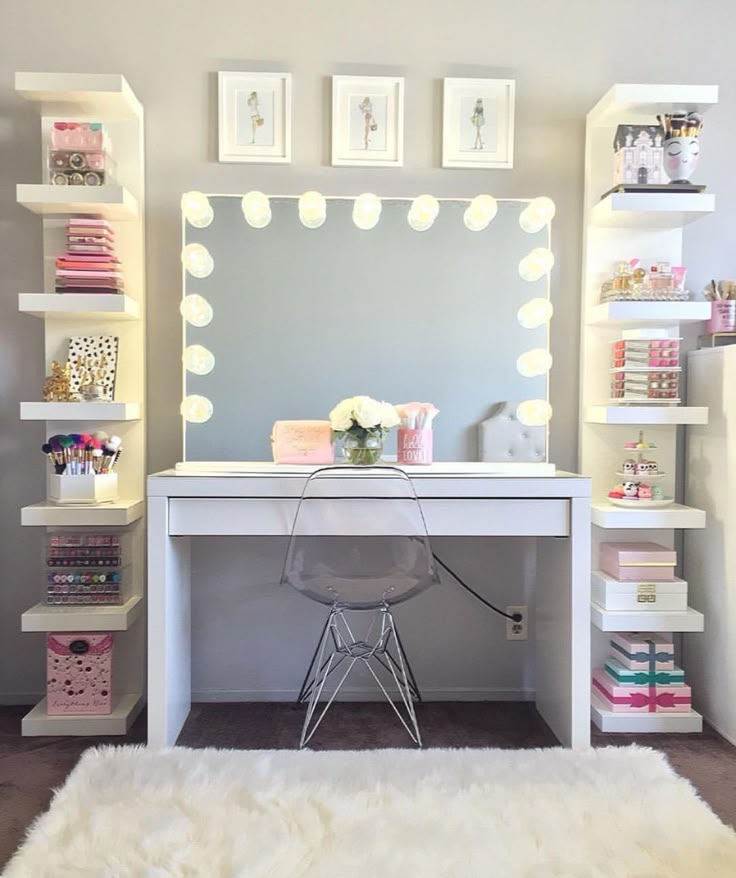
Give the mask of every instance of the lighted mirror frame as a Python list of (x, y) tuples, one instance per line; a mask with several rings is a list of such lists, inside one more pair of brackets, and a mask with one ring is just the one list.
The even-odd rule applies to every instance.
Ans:
[[(516, 414), (522, 425), (545, 428), (545, 450), (548, 458), (550, 421), (553, 413), (549, 400), (550, 384), (549, 375), (553, 362), (550, 352), (550, 324), (554, 311), (551, 301), (551, 272), (555, 263), (551, 245), (551, 224), (555, 214), (555, 204), (545, 196), (530, 199), (508, 198), (496, 199), (485, 192), (469, 198), (437, 198), (427, 193), (411, 197), (380, 196), (367, 192), (351, 196), (325, 196), (313, 190), (297, 195), (270, 195), (254, 190), (240, 195), (227, 194), (219, 195), (191, 191), (183, 194), (181, 201), (182, 221), (182, 298), (179, 309), (182, 317), (182, 399), (180, 408), (185, 459), (187, 424), (207, 423), (213, 412), (212, 404), (206, 396), (186, 393), (187, 371), (204, 377), (217, 369), (215, 355), (204, 346), (194, 343), (187, 346), (187, 325), (204, 328), (213, 318), (212, 306), (200, 295), (187, 292), (190, 281), (208, 277), (214, 271), (214, 261), (204, 245), (187, 239), (187, 232), (210, 226), (215, 215), (210, 198), (240, 198), (244, 222), (255, 230), (266, 227), (271, 221), (270, 200), (292, 201), (301, 222), (306, 228), (317, 230), (324, 224), (330, 202), (353, 202), (352, 222), (367, 234), (380, 223), (382, 201), (407, 202), (407, 224), (419, 235), (431, 227), (443, 203), (466, 204), (463, 220), (469, 234), (484, 230), (495, 219), (498, 203), (527, 204), (519, 218), (520, 229), (532, 235), (547, 229), (545, 245), (532, 248), (519, 264), (519, 274), (522, 280), (533, 282), (546, 278), (544, 295), (532, 297), (520, 306), (517, 316), (520, 327), (532, 329), (545, 328), (545, 346), (520, 351), (514, 366), (521, 376), (528, 377), (547, 375), (545, 398), (523, 400), (517, 407)], [(230, 472), (251, 471), (258, 466), (274, 466), (267, 461), (188, 461), (176, 464), (179, 471)], [(554, 473), (554, 464), (540, 463), (499, 464), (499, 469), (507, 473), (516, 466), (528, 474)], [(474, 464), (485, 471), (493, 469), (493, 461)], [(457, 462), (458, 468), (473, 469), (474, 461)]]

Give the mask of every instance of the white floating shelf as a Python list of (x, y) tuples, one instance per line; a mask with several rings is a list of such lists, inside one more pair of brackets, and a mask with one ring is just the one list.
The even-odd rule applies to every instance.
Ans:
[(141, 416), (141, 407), (139, 403), (110, 402), (39, 402), (20, 402), (20, 420), (91, 421), (126, 421), (139, 420)]
[(658, 228), (679, 228), (715, 211), (715, 195), (708, 193), (683, 193), (669, 192), (617, 193), (610, 194), (593, 205), (590, 211), (590, 224), (601, 227)]
[(112, 526), (126, 526), (141, 518), (145, 510), (145, 502), (141, 500), (130, 500), (93, 506), (63, 506), (52, 504), (46, 501), (26, 506), (21, 509), (21, 525), (26, 526), (91, 526), (95, 527)]
[(618, 406), (590, 406), (585, 410), (585, 423), (600, 424), (643, 425), (704, 425), (708, 423), (708, 407), (696, 407), (663, 405), (637, 406)]
[(606, 502), (598, 502), (591, 505), (592, 523), (598, 527), (612, 529), (695, 529), (704, 528), (706, 524), (706, 515), (705, 511), (674, 503), (668, 507), (648, 509), (632, 509), (616, 507)]
[(15, 76), (15, 91), (23, 98), (38, 105), (40, 115), (66, 119), (78, 117), (90, 117), (89, 121), (134, 118), (141, 114), (141, 106), (124, 77), (118, 74), (36, 73), (18, 72)]
[(133, 195), (123, 187), (114, 185), (92, 186), (60, 186), (48, 184), (17, 184), (16, 189), (16, 198), (18, 203), (34, 213), (49, 216), (67, 216), (73, 214), (81, 214), (101, 216), (107, 219), (118, 220), (135, 219), (138, 214), (138, 204)]
[(126, 735), (142, 707), (142, 697), (136, 693), (129, 695), (113, 696), (113, 710), (110, 715), (76, 716), (67, 715), (59, 716), (49, 716), (46, 712), (46, 698), (42, 699), (22, 720), (22, 736), (76, 736), (99, 735)]
[(138, 320), (141, 316), (139, 303), (128, 295), (108, 294), (20, 294), (18, 298), (18, 310), (41, 318), (85, 320)]
[(635, 117), (643, 116), (649, 119), (649, 124), (656, 124), (656, 116), (660, 114), (680, 112), (697, 112), (702, 114), (718, 103), (718, 85), (643, 84), (629, 83), (614, 84), (588, 114), (588, 123), (594, 125), (616, 125), (621, 123), (638, 121)]
[(649, 327), (664, 327), (682, 323), (705, 322), (711, 317), (711, 303), (707, 301), (665, 302), (647, 302), (615, 301), (595, 305), (588, 313), (587, 324), (592, 325), (608, 324), (612, 326), (623, 327), (645, 325)]
[(601, 732), (624, 733), (638, 734), (643, 733), (702, 733), (703, 720), (701, 715), (692, 710), (686, 713), (667, 713), (663, 712), (643, 713), (618, 712), (607, 710), (597, 698), (593, 695), (591, 705), (591, 719)]
[(39, 602), (21, 615), (21, 631), (26, 632), (88, 632), (125, 631), (142, 616), (143, 604), (141, 595), (134, 595), (125, 603), (121, 605), (87, 606), (52, 606)]
[(652, 610), (632, 611), (606, 611), (595, 602), (591, 602), (591, 618), (594, 625), (601, 631), (640, 631), (663, 632), (702, 632), (704, 628), (704, 615), (690, 607), (686, 612), (664, 612)]

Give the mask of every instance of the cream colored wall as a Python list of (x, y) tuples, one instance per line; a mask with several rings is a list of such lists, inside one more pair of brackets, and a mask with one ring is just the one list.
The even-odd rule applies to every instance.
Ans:
[[(40, 533), (19, 527), (19, 506), (42, 497), (44, 466), (39, 425), (17, 421), (17, 401), (38, 398), (42, 377), (43, 344), (41, 322), (16, 312), (16, 294), (42, 289), (40, 221), (14, 204), (14, 184), (39, 180), (39, 126), (34, 111), (12, 93), (15, 70), (117, 72), (125, 74), (147, 111), (149, 472), (169, 466), (179, 458), (179, 195), (186, 189), (235, 193), (254, 188), (285, 194), (315, 187), (329, 194), (348, 194), (369, 189), (380, 194), (468, 196), (484, 190), (505, 197), (547, 194), (556, 201), (554, 295), (552, 460), (571, 469), (576, 458), (578, 315), (584, 113), (614, 81), (720, 83), (723, 103), (707, 116), (700, 176), (719, 197), (719, 213), (687, 231), (687, 261), (696, 290), (712, 276), (735, 276), (732, 216), (736, 206), (732, 153), (736, 147), (736, 58), (731, 1), (549, 0), (453, 0), (285, 0), (281, 2), (165, 0), (110, 0), (102, 14), (71, 15), (68, 5), (46, 0), (2, 0), (0, 36), (0, 585), (0, 700), (21, 700), (44, 686), (41, 636), (19, 634), (19, 613), (38, 598)], [(293, 164), (285, 167), (220, 164), (216, 161), (216, 70), (281, 69), (294, 73)], [(331, 168), (329, 164), (329, 76), (334, 73), (401, 74), (406, 78), (405, 168), (398, 170)], [(441, 170), (440, 159), (442, 76), (512, 76), (517, 82), (515, 170), (508, 171)], [(450, 636), (442, 657), (454, 663), (449, 678), (460, 680), (469, 665), (477, 688), (524, 687), (530, 655), (516, 644), (506, 645), (501, 625), (475, 626), (476, 613), (448, 590), (426, 604), (436, 622), (450, 612), (470, 638)], [(232, 688), (243, 675), (225, 647), (212, 655), (204, 634), (216, 630), (213, 603), (202, 600), (198, 653), (204, 661), (201, 686)], [(239, 550), (204, 546), (196, 562), (201, 570), (215, 570), (237, 603)], [(488, 572), (487, 594), (496, 594), (499, 569), (516, 570), (518, 559), (475, 553), (467, 572)], [(423, 676), (440, 686), (432, 653), (421, 659)], [(294, 671), (284, 666), (283, 680)]]

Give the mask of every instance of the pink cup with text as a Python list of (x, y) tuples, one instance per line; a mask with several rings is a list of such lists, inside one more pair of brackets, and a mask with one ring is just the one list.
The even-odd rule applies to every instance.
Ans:
[(711, 312), (711, 317), (707, 324), (707, 331), (712, 334), (715, 333), (727, 333), (736, 332), (736, 300), (720, 300), (711, 302), (712, 309)]
[(397, 462), (401, 464), (414, 465), (432, 464), (433, 440), (433, 431), (429, 429), (419, 429), (399, 428), (397, 432)]

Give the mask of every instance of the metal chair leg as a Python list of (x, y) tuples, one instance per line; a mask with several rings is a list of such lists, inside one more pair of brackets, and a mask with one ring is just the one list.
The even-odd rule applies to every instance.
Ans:
[[(399, 638), (393, 617), (388, 607), (380, 609), (369, 630), (369, 634), (365, 640), (356, 640), (342, 608), (332, 607), (321, 635), (300, 692), (300, 701), (306, 701), (308, 705), (300, 742), (300, 750), (308, 744), (356, 664), (362, 661), (413, 741), (421, 747), (421, 739), (413, 701), (418, 695), (418, 689)], [(344, 661), (347, 666), (327, 701), (317, 715), (318, 705), (327, 680)], [(394, 700), (377, 674), (374, 665), (379, 666), (390, 673), (400, 697), (399, 703)], [(380, 617), (380, 631), (373, 642), (368, 639)], [(391, 651), (391, 646), (396, 651), (396, 658)]]

